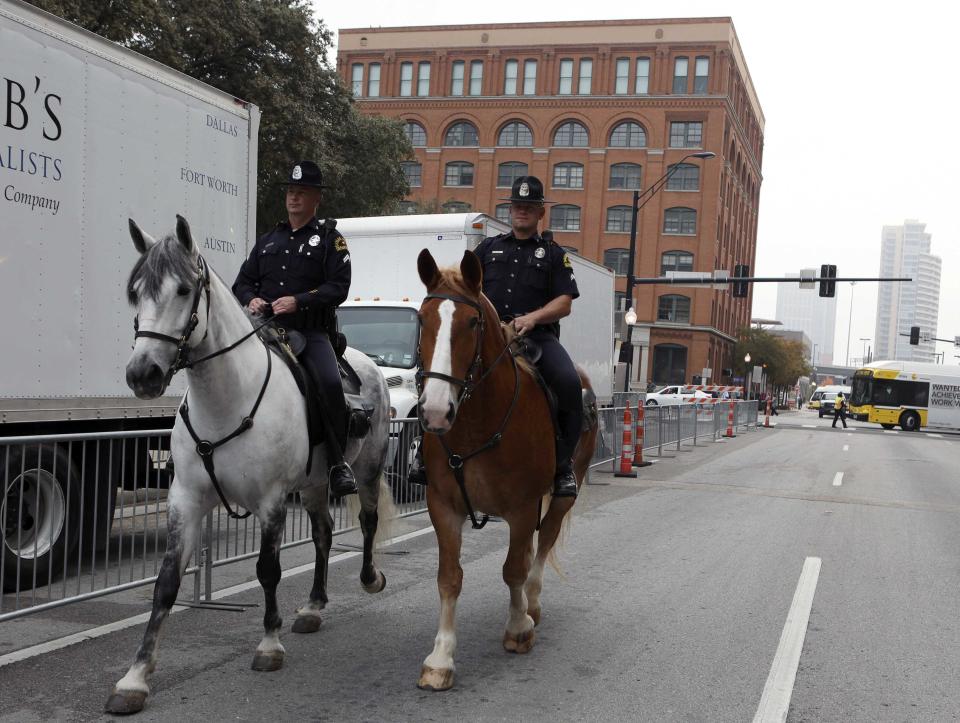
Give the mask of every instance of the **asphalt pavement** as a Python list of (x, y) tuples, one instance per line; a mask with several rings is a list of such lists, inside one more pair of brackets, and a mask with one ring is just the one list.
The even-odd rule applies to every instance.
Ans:
[[(629, 481), (597, 472), (579, 500), (560, 556), (564, 576), (548, 571), (535, 647), (527, 656), (508, 655), (500, 646), (509, 597), (501, 579), (507, 532), (503, 522), (464, 534), (464, 585), (458, 611), (457, 685), (448, 693), (426, 693), (415, 688), (421, 662), (432, 646), (437, 624), (436, 545), (425, 514), (400, 522), (394, 534), (407, 536), (380, 556), (388, 587), (376, 597), (361, 592), (357, 557), (340, 558), (330, 569), (331, 598), (320, 632), (305, 636), (289, 633), (293, 610), (307, 594), (310, 574), (286, 576), (279, 593), (285, 624), (286, 665), (277, 673), (255, 673), (248, 668), (262, 631), (260, 607), (242, 613), (186, 609), (168, 619), (143, 720), (322, 720), (721, 721), (770, 720), (779, 704), (791, 721), (939, 721), (960, 719), (960, 622), (956, 614), (960, 541), (960, 435), (886, 432), (857, 422), (844, 432), (806, 410), (773, 417), (777, 426), (673, 452)], [(131, 662), (144, 627), (138, 624), (0, 667), (0, 721), (97, 720), (110, 689)], [(21, 647), (148, 611), (145, 591), (138, 596), (68, 607), (0, 625), (0, 660)], [(254, 578), (254, 560), (234, 566), (230, 585)], [(256, 587), (223, 599), (258, 604), (262, 594)], [(303, 550), (283, 553), (286, 569), (306, 562)]]

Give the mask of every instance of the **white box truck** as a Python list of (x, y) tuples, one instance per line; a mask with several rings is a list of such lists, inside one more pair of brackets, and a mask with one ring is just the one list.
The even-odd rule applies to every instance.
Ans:
[[(17, 0), (0, 0), (0, 306), (5, 310), (0, 385), (0, 436), (101, 432), (170, 426), (185, 383), (177, 378), (165, 398), (139, 402), (125, 385), (125, 368), (133, 339), (132, 312), (126, 301), (125, 283), (137, 256), (129, 238), (128, 217), (157, 236), (173, 230), (178, 212), (187, 218), (204, 255), (219, 275), (232, 280), (244, 260), (255, 231), (258, 108)], [(5, 494), (21, 489), (22, 469), (44, 466), (51, 453), (63, 458), (63, 447), (19, 453), (16, 446), (0, 465)], [(72, 458), (57, 459), (56, 479), (98, 462), (101, 491), (115, 488), (105, 460)], [(10, 518), (23, 515), (6, 504), (5, 532), (11, 533)], [(47, 484), (46, 489), (57, 503), (55, 485)]]

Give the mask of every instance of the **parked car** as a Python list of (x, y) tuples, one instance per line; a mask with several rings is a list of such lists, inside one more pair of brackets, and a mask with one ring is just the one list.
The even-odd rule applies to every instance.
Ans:
[(660, 406), (679, 405), (690, 399), (710, 399), (711, 395), (705, 392), (697, 390), (692, 392), (687, 392), (681, 393), (681, 386), (668, 386), (657, 391), (646, 394), (644, 402), (645, 406)]

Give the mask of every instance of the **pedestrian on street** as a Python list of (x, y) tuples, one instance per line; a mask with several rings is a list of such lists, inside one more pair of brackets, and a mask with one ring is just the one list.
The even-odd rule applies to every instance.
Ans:
[(846, 415), (846, 401), (842, 392), (839, 392), (836, 397), (834, 405), (834, 416), (832, 425), (832, 429), (836, 427), (836, 423), (838, 419), (842, 422), (844, 430), (847, 428), (845, 419)]

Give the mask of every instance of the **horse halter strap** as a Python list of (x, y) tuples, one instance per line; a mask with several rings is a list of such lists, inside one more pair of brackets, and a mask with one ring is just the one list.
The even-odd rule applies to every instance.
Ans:
[[(510, 340), (485, 372), (477, 380), (473, 378), (482, 365), (481, 357), (483, 332), (485, 327), (483, 310), (480, 304), (470, 299), (460, 296), (440, 294), (428, 294), (425, 299), (433, 298), (447, 300), (472, 306), (478, 311), (479, 317), (474, 358), (463, 380), (440, 373), (422, 370), (422, 359), (418, 345), (417, 352), (417, 382), (418, 390), (422, 394), (423, 378), (434, 378), (461, 386), (458, 404), (469, 398), (473, 392), (493, 370), (518, 338)], [(498, 445), (507, 424), (518, 402), (520, 390), (520, 375), (517, 361), (511, 353), (510, 358), (513, 364), (515, 383), (512, 401), (496, 432), (483, 444), (468, 454), (461, 455), (453, 452), (442, 435), (437, 437), (448, 457), (448, 464), (453, 472), (469, 515), (473, 529), (482, 529), (489, 520), (489, 514), (483, 514), (482, 519), (478, 520), (467, 492), (463, 468), (466, 461)]]

